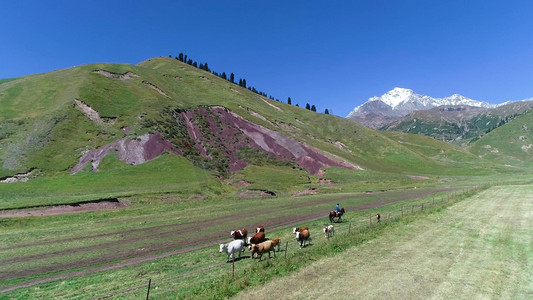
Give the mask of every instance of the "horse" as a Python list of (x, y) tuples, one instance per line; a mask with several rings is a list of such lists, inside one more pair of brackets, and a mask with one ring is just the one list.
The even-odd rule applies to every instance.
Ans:
[[(331, 223), (335, 222), (337, 223), (342, 222), (342, 216), (345, 212), (345, 209), (343, 208), (341, 208), (341, 210), (337, 212), (335, 211), (331, 211), (329, 214), (329, 219)], [(337, 218), (337, 220), (334, 219)]]

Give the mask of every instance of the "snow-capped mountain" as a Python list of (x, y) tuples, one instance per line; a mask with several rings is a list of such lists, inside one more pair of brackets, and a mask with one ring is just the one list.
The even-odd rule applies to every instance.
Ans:
[(423, 110), (428, 110), (435, 107), (446, 105), (464, 105), (485, 108), (492, 108), (496, 105), (470, 99), (458, 94), (443, 98), (435, 98), (425, 95), (420, 95), (409, 89), (401, 88), (397, 87), (392, 90), (382, 95), (369, 98), (367, 102), (355, 108), (347, 117), (348, 118), (368, 127), (377, 129), (398, 119), (414, 111)]

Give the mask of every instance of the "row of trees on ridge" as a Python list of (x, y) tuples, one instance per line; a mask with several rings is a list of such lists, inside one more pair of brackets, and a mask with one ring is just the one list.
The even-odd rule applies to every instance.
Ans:
[[(229, 76), (224, 72), (220, 73), (214, 71), (210, 69), (207, 62), (198, 64), (196, 61), (194, 61), (184, 53), (180, 53), (174, 58), (181, 62), (186, 63), (199, 69), (203, 70), (230, 82), (236, 84), (235, 79), (235, 73), (230, 73)], [(248, 86), (245, 78), (239, 78), (238, 85), (251, 91), (255, 93), (268, 98), (272, 100), (280, 102), (280, 100), (270, 95), (270, 96), (266, 93), (258, 90), (252, 86)], [(311, 111), (316, 112), (316, 107), (307, 103), (305, 108)], [(290, 97), (288, 97), (287, 104), (292, 105), (292, 101)], [(329, 114), (327, 107), (323, 114)], [(300, 107), (297, 103), (295, 106)], [(170, 54), (169, 56), (171, 59), (172, 57)]]

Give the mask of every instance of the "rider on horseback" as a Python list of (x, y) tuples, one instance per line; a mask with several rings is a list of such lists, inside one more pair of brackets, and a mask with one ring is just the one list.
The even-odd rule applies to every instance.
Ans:
[(340, 211), (339, 203), (337, 203), (334, 209), (335, 213), (341, 212)]

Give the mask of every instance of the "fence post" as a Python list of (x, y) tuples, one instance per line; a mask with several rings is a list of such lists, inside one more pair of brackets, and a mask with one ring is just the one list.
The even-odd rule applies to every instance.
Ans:
[(146, 299), (148, 300), (149, 296), (150, 289), (151, 283), (151, 277), (149, 280), (149, 284), (148, 285)]
[(286, 260), (287, 253), (288, 249), (287, 251), (288, 247), (288, 240), (286, 243), (286, 248), (284, 257), (285, 257)]

